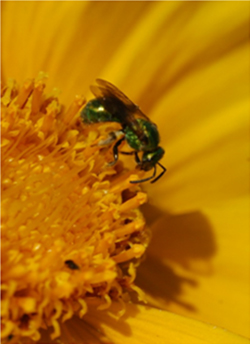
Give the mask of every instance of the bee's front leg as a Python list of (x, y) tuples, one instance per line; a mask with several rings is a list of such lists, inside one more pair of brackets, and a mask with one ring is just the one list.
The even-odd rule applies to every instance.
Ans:
[(98, 146), (103, 146), (112, 144), (114, 141), (120, 138), (122, 137), (120, 136), (124, 137), (124, 133), (120, 130), (115, 131), (111, 132), (110, 132), (107, 138), (103, 140), (101, 140), (98, 142)]
[(117, 162), (118, 158), (118, 148), (123, 141), (125, 140), (125, 136), (124, 135), (121, 139), (116, 142), (113, 148), (113, 151), (114, 161), (111, 162), (107, 165), (112, 166)]

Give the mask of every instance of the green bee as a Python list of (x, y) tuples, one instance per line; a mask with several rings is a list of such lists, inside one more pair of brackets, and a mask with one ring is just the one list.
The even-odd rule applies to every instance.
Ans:
[[(111, 132), (106, 140), (99, 142), (99, 145), (105, 145), (110, 144), (116, 141), (113, 148), (114, 161), (109, 164), (112, 165), (116, 163), (118, 159), (118, 148), (124, 139), (133, 150), (132, 152), (120, 152), (121, 154), (134, 155), (137, 166), (140, 170), (148, 171), (154, 169), (152, 176), (141, 180), (131, 181), (131, 183), (136, 183), (148, 181), (152, 179), (151, 183), (155, 182), (166, 172), (166, 168), (159, 163), (164, 154), (164, 149), (159, 146), (160, 139), (158, 130), (156, 125), (150, 121), (150, 119), (142, 113), (138, 106), (128, 99), (122, 92), (109, 82), (101, 79), (96, 80), (97, 85), (89, 86), (96, 98), (89, 101), (81, 112), (81, 118), (85, 124), (90, 124), (106, 122), (117, 122), (121, 124), (121, 130), (115, 132)], [(160, 174), (155, 178), (156, 174), (156, 165), (160, 166), (162, 170)], [(138, 152), (143, 152), (140, 160)]]

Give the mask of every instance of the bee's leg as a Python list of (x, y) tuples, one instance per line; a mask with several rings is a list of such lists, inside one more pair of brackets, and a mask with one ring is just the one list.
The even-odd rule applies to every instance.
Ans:
[(162, 172), (152, 181), (150, 182), (152, 183), (156, 182), (159, 178), (160, 179), (167, 170), (165, 167), (158, 162), (157, 164), (162, 168)]
[(114, 131), (109, 133), (109, 135), (106, 139), (102, 140), (101, 139), (98, 143), (98, 146), (110, 145), (111, 144), (116, 140), (122, 136), (124, 136), (124, 133), (120, 130), (116, 131)]
[(135, 152), (136, 151), (126, 152), (121, 151), (120, 153), (124, 155), (133, 155)]
[(130, 181), (130, 183), (134, 184), (139, 183), (145, 182), (150, 180), (154, 178), (156, 174), (156, 166), (154, 166), (154, 171), (152, 176), (139, 180)]
[(123, 137), (115, 143), (114, 148), (113, 146), (113, 151), (114, 161), (110, 162), (109, 165), (110, 166), (112, 166), (117, 162), (118, 158), (118, 148), (123, 141), (125, 140), (125, 136)]
[(141, 163), (140, 159), (138, 155), (138, 152), (137, 151), (133, 152), (135, 153), (135, 160), (138, 165), (142, 164)]
[(137, 164), (140, 164), (141, 162), (138, 155), (137, 151), (133, 151), (131, 152), (120, 152), (121, 154), (128, 155), (135, 155), (135, 160)]
[(156, 165), (152, 168), (154, 168), (154, 172), (153, 173), (151, 177), (150, 175), (150, 177), (139, 180), (134, 181), (130, 181), (130, 183), (136, 184), (134, 183), (140, 183), (148, 181), (152, 179), (153, 179), (151, 182), (152, 183), (153, 183), (160, 179), (167, 170), (165, 167), (158, 162), (157, 164), (162, 168), (162, 172), (154, 179), (153, 178), (156, 176)]

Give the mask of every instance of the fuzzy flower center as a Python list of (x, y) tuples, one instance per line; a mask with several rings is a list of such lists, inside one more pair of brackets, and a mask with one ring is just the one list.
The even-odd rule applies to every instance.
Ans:
[(2, 89), (1, 101), (2, 111), (2, 310), (2, 338), (8, 341), (12, 338), (27, 337), (33, 340), (40, 340), (40, 328), (54, 327), (52, 339), (60, 335), (60, 324), (76, 314), (82, 317), (88, 311), (88, 303), (96, 299), (101, 302), (100, 309), (108, 307), (114, 299), (123, 304), (128, 298), (129, 292), (133, 291), (141, 292), (134, 284), (136, 269), (148, 243), (148, 234), (143, 216), (137, 208), (148, 199), (136, 183), (131, 185), (130, 181), (141, 177), (128, 170), (120, 159), (114, 167), (109, 166), (107, 162), (112, 161), (112, 148), (98, 145), (98, 141), (106, 137), (116, 124), (83, 125), (79, 113), (85, 102), (84, 98), (77, 96), (69, 108), (65, 109), (58, 101), (58, 92), (55, 88), (51, 94), (44, 94), (46, 79), (45, 73), (40, 73), (36, 80), (28, 80), (20, 87), (10, 80)]

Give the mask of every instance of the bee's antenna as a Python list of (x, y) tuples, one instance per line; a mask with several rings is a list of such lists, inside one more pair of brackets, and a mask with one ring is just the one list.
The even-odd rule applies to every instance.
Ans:
[(165, 167), (158, 162), (157, 164), (161, 167), (163, 171), (152, 181), (150, 182), (153, 183), (160, 179), (167, 170)]

